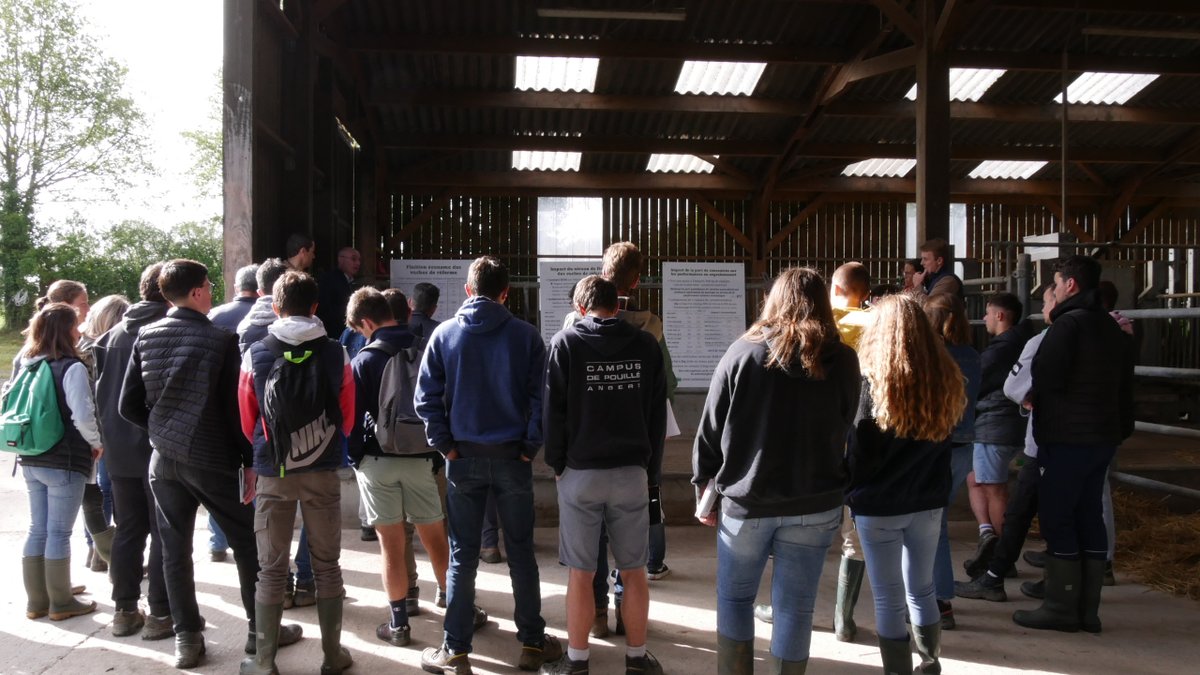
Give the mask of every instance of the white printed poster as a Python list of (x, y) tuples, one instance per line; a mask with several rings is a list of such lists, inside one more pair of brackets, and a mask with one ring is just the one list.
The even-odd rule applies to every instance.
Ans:
[(589, 275), (600, 273), (601, 263), (600, 259), (586, 260), (538, 260), (540, 319), (542, 337), (547, 346), (555, 334), (562, 328), (565, 318), (573, 309), (570, 295), (575, 284), (581, 279)]
[(440, 290), (438, 318), (442, 319), (453, 314), (466, 298), (464, 287), (472, 260), (426, 260), (392, 259), (391, 264), (391, 287), (400, 289), (407, 297), (412, 298), (414, 285), (423, 282), (435, 284)]
[(664, 331), (680, 387), (707, 389), (716, 366), (730, 345), (746, 330), (745, 313), (745, 266), (741, 263), (680, 263), (664, 262), (662, 266)]

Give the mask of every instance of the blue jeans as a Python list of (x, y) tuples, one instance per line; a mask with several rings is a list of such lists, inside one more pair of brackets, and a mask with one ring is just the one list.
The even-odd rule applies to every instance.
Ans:
[(214, 517), (209, 513), (208, 520), (208, 528), (211, 534), (209, 541), (210, 543), (209, 548), (210, 552), (225, 552), (230, 547), (227, 538)]
[(296, 574), (296, 580), (297, 584), (304, 583), (306, 585), (314, 581), (314, 574), (311, 561), (311, 556), (308, 541), (307, 527), (302, 523), (297, 548), (297, 552), (294, 560), (297, 569)]
[(890, 640), (906, 640), (908, 633), (905, 621), (906, 605), (914, 626), (926, 626), (940, 621), (940, 613), (937, 607), (933, 579), (934, 560), (943, 509), (933, 509), (897, 516), (877, 516), (855, 515), (855, 521), (863, 547), (866, 566), (875, 602), (877, 635)]
[(1103, 496), (1105, 479), (1115, 451), (1113, 446), (1067, 444), (1049, 444), (1039, 447), (1038, 459), (1041, 470), (1041, 478), (1038, 485), (1039, 521), (1049, 552), (1059, 558), (1077, 559), (1082, 556), (1093, 559), (1107, 559), (1109, 547), (1103, 516)]
[(102, 456), (97, 463), (97, 483), (102, 493), (103, 497), (102, 505), (105, 521), (110, 524), (113, 522), (114, 502), (111, 477), (109, 475), (105, 461)]
[(448, 462), (446, 466), (447, 492), (447, 519), (450, 541), (450, 562), (447, 577), (447, 607), (444, 624), (445, 644), (456, 653), (470, 653), (473, 632), (475, 581), (479, 559), (482, 524), (489, 491), (493, 493), (503, 535), (514, 599), (514, 622), (517, 627), (517, 638), (522, 644), (542, 646), (545, 624), (541, 614), (541, 594), (539, 574), (533, 546), (534, 517), (531, 463), (517, 459), (460, 458)]
[(839, 532), (842, 518), (842, 506), (824, 512), (795, 516), (742, 519), (722, 513), (720, 518), (718, 535), (717, 602), (717, 627), (719, 635), (738, 641), (754, 640), (753, 606), (769, 554), (774, 554), (771, 600), (774, 616), (770, 654), (784, 660), (797, 661), (808, 659), (811, 638), (813, 610), (819, 581), (828, 549)]
[[(937, 600), (948, 601), (954, 599), (954, 574), (948, 534), (948, 508), (943, 510), (934, 566), (934, 574)], [(952, 484), (947, 506), (953, 503), (968, 474), (971, 470), (973, 459), (973, 445), (968, 443), (952, 446), (951, 465)]]
[(22, 466), (22, 472), (26, 482), (29, 496), (31, 522), (23, 553), (25, 557), (43, 556), (46, 560), (59, 560), (70, 558), (70, 536), (81, 505), (86, 477), (80, 473), (67, 470)]

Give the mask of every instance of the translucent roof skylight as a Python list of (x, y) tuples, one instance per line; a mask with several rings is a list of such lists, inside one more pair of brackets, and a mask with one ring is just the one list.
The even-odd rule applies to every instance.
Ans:
[(651, 154), (647, 167), (647, 172), (680, 173), (711, 173), (714, 168), (712, 164), (693, 155), (681, 154)]
[(752, 95), (766, 67), (766, 63), (690, 61), (684, 61), (675, 89), (678, 94)]
[[(1160, 76), (1156, 74), (1143, 74), (1084, 72), (1067, 86), (1068, 103), (1109, 104), (1123, 104)], [(1055, 102), (1062, 103), (1061, 91), (1055, 98)]]
[(906, 175), (912, 170), (916, 163), (916, 159), (878, 158), (873, 158), (849, 165), (843, 170), (842, 175), (847, 176), (894, 177), (902, 177)]
[(582, 152), (524, 151), (513, 151), (513, 158), (512, 163), (513, 169), (522, 170), (573, 171), (578, 171), (580, 167)]
[(599, 59), (593, 58), (516, 56), (515, 89), (520, 90), (570, 91), (590, 92), (594, 91)]
[(1047, 161), (1010, 161), (988, 160), (982, 162), (968, 174), (970, 178), (1008, 179), (1028, 179), (1046, 165)]
[[(983, 95), (1006, 71), (1002, 69), (951, 68), (949, 75), (949, 100), (977, 102)], [(905, 95), (910, 100), (916, 100), (917, 94), (917, 87), (915, 83)]]

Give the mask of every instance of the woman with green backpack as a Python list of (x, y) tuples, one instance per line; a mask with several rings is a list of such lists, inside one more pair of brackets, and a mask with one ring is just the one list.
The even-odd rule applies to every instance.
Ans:
[[(63, 303), (51, 303), (43, 306), (32, 318), (13, 375), (13, 386), (5, 394), (5, 409), (22, 376), (32, 382), (49, 375), (53, 385), (53, 402), (50, 387), (33, 385), (28, 391), (38, 400), (31, 402), (30, 410), (57, 410), (61, 420), (61, 437), (40, 438), (23, 450), (20, 460), (30, 499), (31, 524), (23, 553), (23, 577), (28, 598), (27, 617), (33, 620), (47, 615), (55, 621), (93, 612), (96, 606), (94, 602), (81, 603), (73, 597), (70, 579), (70, 535), (81, 505), (84, 489), (103, 450), (96, 420), (89, 375), (77, 352), (79, 315), (73, 306)], [(33, 436), (56, 425), (38, 420), (34, 414), (30, 431)]]

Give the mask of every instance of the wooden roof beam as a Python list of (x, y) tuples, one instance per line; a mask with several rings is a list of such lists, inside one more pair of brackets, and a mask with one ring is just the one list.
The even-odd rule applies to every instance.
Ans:
[(368, 98), (372, 106), (440, 106), (449, 107), (605, 111), (637, 111), (683, 113), (719, 113), (788, 116), (803, 116), (809, 106), (796, 101), (738, 96), (700, 95), (643, 96), (598, 94), (583, 92), (534, 91), (491, 91), (378, 89)]
[(924, 33), (921, 26), (905, 6), (894, 0), (870, 0), (872, 4), (880, 11), (882, 15), (905, 34), (913, 43), (918, 44), (922, 41)]
[(1127, 0), (993, 0), (993, 7), (1000, 9), (1017, 9), (1039, 11), (1094, 12), (1106, 12), (1144, 15), (1158, 13), (1164, 13), (1181, 16), (1200, 16), (1200, 5), (1192, 0), (1140, 0), (1134, 3)]

